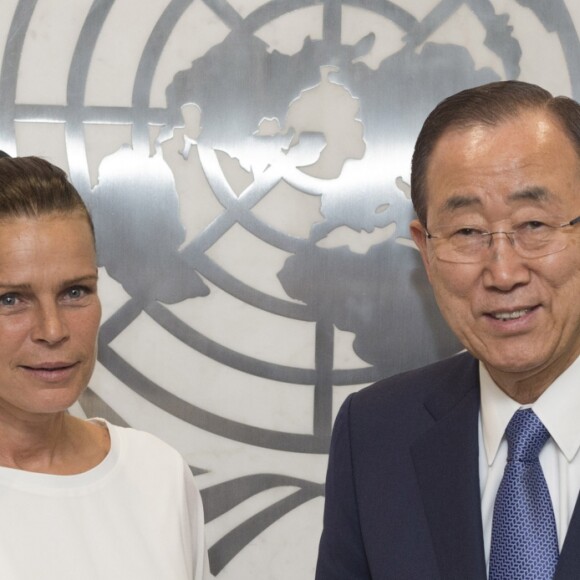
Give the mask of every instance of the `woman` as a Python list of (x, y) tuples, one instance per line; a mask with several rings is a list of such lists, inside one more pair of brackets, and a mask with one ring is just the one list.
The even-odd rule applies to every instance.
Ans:
[(0, 159), (0, 577), (4, 580), (75, 579), (171, 580), (202, 579), (206, 567), (201, 500), (188, 467), (177, 452), (151, 435), (131, 429), (119, 428), (99, 419), (87, 421), (71, 416), (67, 411), (85, 389), (93, 371), (101, 309), (97, 291), (97, 269), (92, 221), (82, 200), (61, 170), (38, 158), (7, 158)]

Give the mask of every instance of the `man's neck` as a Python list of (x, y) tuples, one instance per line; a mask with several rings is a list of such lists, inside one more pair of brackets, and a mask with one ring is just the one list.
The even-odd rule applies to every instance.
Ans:
[(484, 364), (490, 375), (497, 385), (510, 397), (521, 404), (532, 404), (548, 389), (551, 384), (573, 364), (579, 355), (577, 353), (564, 359), (559, 360), (549, 366), (537, 368), (522, 372), (503, 371), (495, 368), (491, 368)]

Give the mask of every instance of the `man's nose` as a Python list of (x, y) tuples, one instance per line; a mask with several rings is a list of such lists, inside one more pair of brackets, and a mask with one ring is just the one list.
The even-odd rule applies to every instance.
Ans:
[(496, 232), (491, 239), (487, 257), (484, 262), (483, 282), (486, 287), (491, 288), (495, 288), (502, 291), (508, 291), (517, 286), (529, 282), (530, 276), (530, 271), (527, 265), (527, 260), (519, 255), (514, 245), (513, 240), (509, 233), (503, 232)]

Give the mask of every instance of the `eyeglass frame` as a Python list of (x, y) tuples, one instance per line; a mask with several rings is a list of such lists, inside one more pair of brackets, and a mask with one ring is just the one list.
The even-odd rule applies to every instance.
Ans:
[[(509, 241), (512, 247), (516, 248), (514, 235), (517, 234), (517, 230), (509, 231), (500, 231), (491, 232), (485, 231), (480, 232), (480, 239), (482, 240), (487, 236), (489, 240), (487, 248), (482, 244), (483, 249), (489, 249), (493, 241), (493, 236), (497, 234), (504, 234)], [(563, 228), (580, 224), (580, 215), (568, 222), (554, 226), (548, 226), (555, 230), (559, 230)], [(426, 239), (435, 239), (448, 240), (451, 238), (446, 238), (442, 236), (431, 234), (425, 225), (423, 225)], [(470, 224), (462, 226), (465, 228), (470, 227)], [(542, 257), (543, 255), (540, 255), (536, 257)], [(562, 250), (557, 250), (556, 253)], [(567, 246), (564, 246), (563, 250)], [(551, 254), (544, 254), (547, 255)]]

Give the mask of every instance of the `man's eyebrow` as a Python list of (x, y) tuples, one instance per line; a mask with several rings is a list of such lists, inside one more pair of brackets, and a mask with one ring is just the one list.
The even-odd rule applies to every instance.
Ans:
[(461, 195), (455, 195), (447, 199), (442, 209), (446, 212), (452, 212), (459, 209), (476, 205), (482, 206), (481, 200), (477, 196)]
[[(539, 203), (548, 201), (553, 197), (548, 189), (540, 186), (533, 186), (516, 191), (508, 195), (508, 202), (530, 201)], [(445, 212), (452, 212), (459, 209), (476, 206), (481, 206), (482, 202), (479, 197), (470, 195), (462, 195), (458, 194), (447, 199), (442, 209)]]
[(535, 186), (527, 188), (511, 193), (508, 197), (508, 201), (521, 201), (544, 202), (549, 201), (552, 197), (550, 191), (543, 187), (539, 186)]

